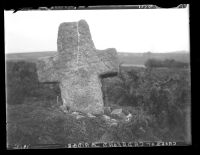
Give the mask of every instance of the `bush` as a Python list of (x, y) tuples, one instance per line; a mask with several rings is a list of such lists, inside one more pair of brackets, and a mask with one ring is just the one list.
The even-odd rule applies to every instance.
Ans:
[(11, 61), (7, 61), (6, 64), (6, 87), (7, 103), (10, 104), (19, 104), (23, 103), (24, 100), (29, 97), (33, 97), (47, 99), (51, 99), (57, 96), (59, 96), (59, 87), (57, 83), (53, 84), (53, 88), (50, 84), (40, 83), (38, 80), (37, 72), (35, 63), (23, 61), (15, 61), (17, 62)]
[(190, 99), (191, 101), (190, 92), (190, 83), (188, 71), (187, 69), (178, 69), (156, 68), (148, 69), (144, 70), (134, 70), (127, 72), (123, 70), (119, 73), (118, 77), (114, 78), (113, 80), (109, 79), (105, 79), (103, 84), (105, 88), (104, 93), (107, 94), (106, 104), (112, 103), (113, 104), (118, 104), (121, 106), (131, 106), (136, 108), (140, 107), (148, 114), (154, 118), (154, 122), (148, 125), (155, 129), (154, 134), (164, 140), (169, 140), (170, 137), (175, 140), (182, 140), (185, 138), (187, 130), (186, 128), (187, 124), (186, 123), (187, 115), (186, 111), (190, 106)]

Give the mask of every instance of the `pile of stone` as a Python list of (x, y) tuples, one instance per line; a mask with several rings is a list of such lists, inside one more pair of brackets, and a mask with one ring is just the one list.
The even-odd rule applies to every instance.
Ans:
[(131, 118), (132, 120), (132, 115), (133, 114), (129, 113), (127, 115), (123, 112), (122, 108), (110, 110), (112, 109), (109, 107), (104, 107), (104, 113), (101, 115), (97, 115), (89, 113), (85, 113), (76, 111), (72, 112), (68, 111), (61, 106), (62, 111), (63, 111), (67, 114), (69, 114), (76, 118), (78, 120), (82, 118), (87, 118), (91, 119), (96, 118), (103, 119), (106, 123), (107, 125), (111, 127), (112, 126), (116, 126), (120, 123), (126, 123), (130, 122)]

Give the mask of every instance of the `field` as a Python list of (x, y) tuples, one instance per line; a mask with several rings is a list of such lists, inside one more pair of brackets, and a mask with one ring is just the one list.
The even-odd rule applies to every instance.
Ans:
[[(190, 61), (190, 58), (189, 53), (184, 52), (180, 52), (162, 53), (126, 53), (118, 52), (118, 56), (121, 63), (125, 64), (134, 65), (144, 65), (145, 62), (149, 59), (153, 58), (162, 60), (167, 59), (173, 59), (177, 61), (188, 62)], [(15, 53), (7, 54), (6, 57), (7, 60), (25, 60), (32, 61), (34, 62), (37, 58), (47, 56), (52, 56), (57, 52), (53, 51), (49, 51), (47, 52), (41, 52), (19, 53)]]
[[(88, 117), (83, 113), (81, 118), (77, 119), (77, 115), (66, 113), (61, 108), (62, 102), (60, 96), (60, 91), (57, 83), (39, 83), (37, 76), (35, 62), (38, 57), (51, 54), (52, 52), (46, 54), (42, 53), (21, 55), (15, 54), (7, 56), (6, 66), (7, 116), (7, 137), (9, 145), (24, 144), (30, 144), (34, 145), (45, 144), (62, 144), (84, 142), (91, 142), (114, 141), (118, 142), (143, 141), (169, 141), (184, 142), (188, 144), (191, 142), (190, 127), (190, 112), (191, 100), (190, 91), (191, 87), (190, 82), (190, 69), (164, 68), (152, 68), (136, 67), (135, 65), (143, 65), (142, 61), (137, 64), (133, 63), (127, 67), (126, 65), (121, 67), (120, 72), (117, 77), (102, 79), (102, 88), (104, 96), (105, 110), (104, 114), (114, 119), (118, 120), (118, 118), (111, 115), (110, 112), (115, 109), (122, 109), (124, 114), (131, 114), (132, 118), (129, 122), (123, 121), (119, 121), (117, 125), (112, 125), (112, 123), (108, 123), (102, 115), (97, 115), (94, 117)], [(120, 61), (123, 61), (121, 56)]]

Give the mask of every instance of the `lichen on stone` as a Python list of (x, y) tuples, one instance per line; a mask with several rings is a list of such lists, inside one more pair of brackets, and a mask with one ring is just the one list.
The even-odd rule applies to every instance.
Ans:
[(94, 114), (102, 113), (104, 104), (103, 103), (103, 98), (102, 94), (101, 85), (100, 75), (108, 73), (117, 72), (119, 67), (118, 62), (117, 53), (115, 49), (111, 48), (102, 51), (96, 49), (92, 40), (88, 24), (85, 20), (81, 20), (77, 22), (67, 22), (60, 24), (58, 32), (57, 46), (58, 52), (54, 57), (42, 58), (37, 62), (38, 76), (40, 82), (60, 82), (61, 95), (63, 102), (63, 106), (70, 107), (71, 110)]

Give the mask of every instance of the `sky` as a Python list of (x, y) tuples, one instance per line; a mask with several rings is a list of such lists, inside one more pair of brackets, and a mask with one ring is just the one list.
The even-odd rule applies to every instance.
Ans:
[(158, 53), (178, 51), (189, 51), (189, 9), (188, 7), (184, 9), (171, 8), (173, 9), (123, 9), (101, 10), (65, 10), (49, 11), (19, 11), (15, 13), (12, 11), (4, 11), (5, 41), (5, 53), (37, 52), (44, 51), (57, 51), (57, 37), (59, 25), (63, 22), (73, 22), (85, 19), (89, 25), (90, 30), (96, 49), (116, 48), (117, 52), (134, 52), (132, 53), (149, 52), (147, 51)]

